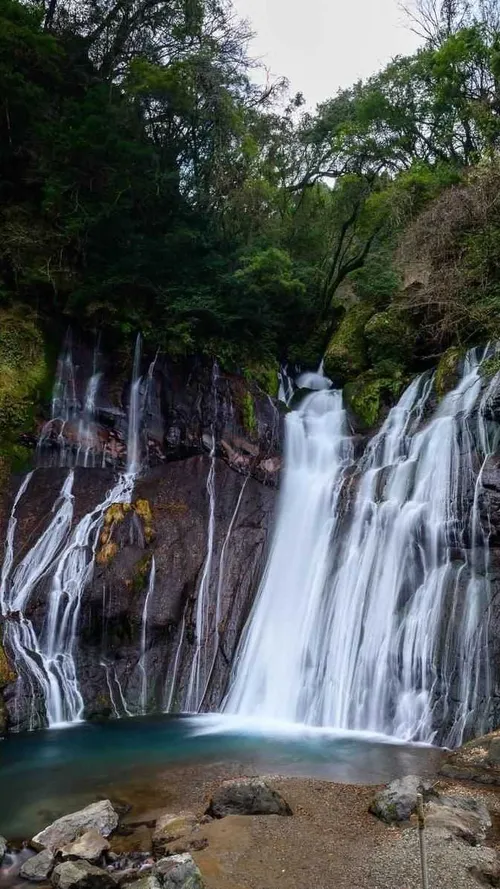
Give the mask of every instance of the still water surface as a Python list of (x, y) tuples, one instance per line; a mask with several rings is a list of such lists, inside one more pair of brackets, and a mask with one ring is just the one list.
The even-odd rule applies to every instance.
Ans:
[(276, 774), (317, 778), (346, 783), (380, 783), (405, 774), (435, 772), (441, 753), (435, 749), (398, 743), (388, 738), (267, 722), (257, 723), (215, 716), (183, 717), (158, 716), (117, 720), (101, 724), (84, 723), (66, 728), (10, 736), (0, 742), (0, 833), (10, 838), (27, 838), (57, 817), (105, 796), (115, 800), (128, 800), (127, 788), (141, 786), (143, 800), (150, 790), (152, 800), (159, 787), (159, 777), (182, 784), (183, 780), (199, 782), (206, 775), (222, 777), (226, 774)]

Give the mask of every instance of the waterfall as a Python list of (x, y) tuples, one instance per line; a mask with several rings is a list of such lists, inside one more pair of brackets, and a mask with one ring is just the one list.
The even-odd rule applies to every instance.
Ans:
[(15, 533), (17, 525), (17, 508), (26, 490), (33, 475), (33, 472), (29, 472), (25, 477), (19, 489), (15, 498), (9, 519), (6, 535), (5, 554), (0, 576), (0, 613), (3, 617), (7, 611), (7, 604), (6, 600), (7, 590), (7, 584), (14, 561), (14, 545)]
[(331, 538), (344, 470), (353, 460), (352, 448), (341, 392), (320, 390), (307, 396), (297, 411), (289, 413), (286, 419), (285, 470), (281, 492), (276, 527), (266, 568), (239, 655), (236, 680), (230, 691), (226, 709), (240, 714), (300, 720), (301, 702), (310, 673), (318, 629), (322, 622), (322, 594), (326, 579)]
[(209, 502), (209, 513), (207, 535), (207, 553), (198, 590), (196, 612), (196, 646), (192, 661), (187, 693), (185, 703), (185, 710), (192, 712), (197, 711), (201, 705), (204, 693), (204, 689), (208, 674), (208, 663), (210, 663), (209, 647), (211, 639), (211, 630), (210, 593), (215, 527), (215, 478), (216, 456), (216, 433), (218, 398), (217, 387), (219, 373), (217, 364), (214, 363), (212, 375), (213, 409), (213, 419), (211, 427), (211, 438), (210, 461), (206, 485)]
[(346, 515), (341, 494), (352, 455), (340, 393), (322, 390), (307, 397), (299, 409), (286, 417), (286, 465), (275, 532), (263, 580), (238, 653), (234, 678), (224, 709), (241, 715), (389, 734), (405, 739), (460, 743), (467, 727), (481, 724), (481, 696), (487, 697), (485, 666), (489, 594), (484, 562), (487, 557), (487, 539), (480, 527), (477, 502), (478, 479), (473, 456), (478, 449), (482, 464), (492, 446), (485, 417), (488, 394), (482, 396), (483, 384), (479, 369), (486, 352), (469, 352), (458, 387), (443, 399), (428, 424), (421, 424), (433, 382), (427, 376), (414, 381), (367, 448), (356, 479), (350, 479), (350, 489), (358, 488)]
[(79, 462), (80, 454), (83, 450), (83, 465), (85, 468), (89, 465), (89, 461), (92, 456), (92, 465), (95, 465), (94, 457), (97, 443), (96, 438), (96, 426), (95, 422), (96, 402), (99, 386), (103, 374), (99, 372), (94, 372), (88, 382), (84, 400), (83, 414), (80, 420), (78, 430), (78, 449), (76, 457), (76, 466)]
[(96, 453), (99, 449), (99, 444), (95, 419), (99, 386), (103, 374), (97, 370), (99, 347), (97, 342), (94, 352), (92, 373), (88, 380), (82, 399), (78, 398), (77, 383), (77, 368), (74, 363), (71, 333), (67, 333), (64, 346), (58, 361), (51, 402), (51, 418), (44, 425), (40, 434), (37, 448), (39, 465), (43, 465), (46, 461), (47, 448), (56, 449), (57, 458), (50, 450), (48, 464), (71, 467), (81, 465), (86, 467), (91, 463), (94, 467)]
[[(139, 366), (140, 358), (140, 337), (137, 338), (131, 387), (127, 471), (120, 476), (101, 502), (88, 513), (73, 527), (74, 509), (73, 487), (74, 469), (69, 471), (52, 511), (52, 517), (42, 534), (13, 571), (13, 545), (16, 526), (16, 508), (30, 481), (31, 473), (24, 481), (15, 499), (7, 531), (6, 551), (0, 578), (0, 600), (2, 613), (6, 616), (4, 638), (13, 656), (17, 674), (17, 696), (21, 695), (23, 687), (29, 689), (32, 709), (28, 726), (32, 729), (47, 723), (50, 727), (83, 719), (84, 704), (79, 685), (76, 662), (77, 634), (83, 592), (92, 578), (100, 532), (106, 512), (112, 504), (131, 502), (136, 474), (140, 468), (140, 439), (141, 410)], [(63, 424), (76, 416), (75, 376), (70, 343), (68, 339), (59, 362), (53, 398), (52, 414), (62, 419)], [(83, 464), (87, 465), (92, 445), (93, 434), (92, 423), (100, 377), (95, 368), (87, 386), (83, 412), (79, 427), (77, 462), (80, 449), (84, 451)], [(39, 630), (25, 612), (42, 582), (47, 589), (45, 618)], [(124, 712), (129, 713), (121, 688), (115, 674), (115, 680)], [(69, 458), (62, 440), (60, 462), (65, 463)], [(40, 712), (37, 703), (40, 699), (45, 712)], [(48, 433), (43, 429), (42, 438)]]
[(147, 707), (147, 686), (146, 653), (148, 613), (150, 600), (154, 592), (156, 571), (155, 559), (153, 555), (151, 565), (147, 592), (146, 594), (142, 616), (141, 631), (141, 643), (139, 663), (139, 667), (141, 674), (140, 712), (145, 714)]
[(129, 405), (127, 452), (127, 472), (132, 475), (139, 473), (141, 466), (140, 430), (141, 422), (141, 390), (142, 378), (140, 374), (141, 350), (141, 335), (138, 334), (136, 340), (133, 368), (133, 372), (130, 390)]

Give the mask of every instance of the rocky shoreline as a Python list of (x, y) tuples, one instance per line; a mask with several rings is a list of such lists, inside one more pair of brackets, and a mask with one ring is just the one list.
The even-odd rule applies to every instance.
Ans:
[[(76, 812), (61, 817), (31, 838), (20, 855), (19, 845), (0, 840), (0, 886), (29, 888), (30, 882), (56, 889), (267, 889), (366, 889), (417, 889), (421, 886), (416, 815), (417, 791), (424, 795), (430, 885), (442, 889), (472, 889), (481, 885), (500, 886), (500, 777), (493, 762), (500, 733), (493, 733), (447, 756), (437, 776), (407, 776), (382, 787), (338, 784), (311, 779), (277, 777), (233, 777), (207, 785), (195, 778), (192, 787), (186, 786), (185, 807), (148, 808), (147, 796), (134, 806), (103, 798)], [(467, 780), (448, 777), (459, 761), (467, 762)]]

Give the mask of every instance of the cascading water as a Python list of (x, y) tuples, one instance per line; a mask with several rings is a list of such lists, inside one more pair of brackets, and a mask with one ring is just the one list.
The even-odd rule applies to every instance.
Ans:
[(141, 674), (141, 689), (139, 705), (141, 713), (146, 713), (147, 707), (147, 665), (146, 661), (147, 655), (147, 638), (148, 616), (151, 596), (154, 594), (156, 574), (156, 567), (154, 555), (151, 561), (151, 565), (148, 586), (143, 609), (141, 629), (141, 645), (139, 663), (139, 667)]
[(211, 439), (210, 462), (206, 485), (209, 502), (209, 513), (207, 535), (207, 553), (198, 590), (196, 612), (196, 645), (193, 657), (185, 703), (185, 710), (196, 713), (201, 705), (211, 663), (210, 646), (214, 644), (211, 637), (215, 635), (210, 618), (210, 588), (211, 582), (215, 527), (215, 479), (216, 457), (216, 432), (218, 401), (218, 393), (217, 388), (219, 375), (218, 366), (214, 363), (212, 375), (213, 409), (213, 419), (211, 429)]
[(239, 657), (236, 680), (230, 692), (225, 709), (242, 714), (300, 721), (302, 707), (313, 691), (307, 688), (313, 669), (314, 650), (318, 643), (317, 636), (323, 621), (323, 593), (329, 566), (329, 553), (344, 471), (354, 458), (341, 392), (320, 390), (305, 398), (298, 410), (289, 414), (286, 420), (285, 471), (274, 538), (261, 586)]
[[(84, 710), (84, 702), (80, 691), (75, 660), (78, 624), (83, 593), (92, 576), (99, 537), (106, 510), (114, 504), (131, 501), (136, 476), (141, 464), (140, 432), (141, 418), (140, 383), (140, 341), (138, 337), (135, 354), (131, 393), (127, 462), (127, 471), (123, 473), (101, 503), (84, 516), (73, 529), (73, 494), (74, 470), (70, 470), (54, 507), (52, 519), (36, 543), (27, 553), (12, 573), (13, 543), (16, 525), (16, 510), (29, 482), (30, 476), (25, 479), (15, 500), (8, 528), (6, 554), (1, 575), (1, 597), (2, 613), (6, 615), (4, 639), (13, 655), (18, 676), (17, 683), (19, 694), (24, 682), (30, 690), (31, 712), (29, 728), (33, 729), (46, 722), (51, 726), (81, 720)], [(73, 397), (59, 394), (68, 390), (61, 382), (66, 376), (73, 381), (68, 391), (74, 392), (74, 376), (70, 345), (66, 344), (65, 357), (60, 361), (52, 410), (69, 414), (69, 407), (61, 412), (61, 405), (73, 404)], [(46, 618), (39, 632), (24, 612), (41, 582), (49, 578)], [(87, 388), (86, 415), (91, 423), (99, 378), (94, 372)], [(37, 701), (41, 698), (45, 713), (37, 712)], [(122, 694), (119, 688), (124, 710), (128, 712)]]
[(482, 464), (493, 444), (486, 419), (486, 403), (499, 381), (493, 381), (485, 395), (479, 368), (486, 353), (469, 353), (457, 389), (444, 398), (430, 422), (418, 429), (432, 385), (425, 377), (413, 382), (366, 451), (351, 514), (346, 516), (340, 506), (344, 469), (353, 459), (339, 393), (323, 391), (308, 396), (299, 409), (287, 416), (286, 469), (273, 544), (259, 594), (240, 647), (235, 676), (224, 709), (240, 715), (391, 734), (404, 739), (460, 743), (467, 727), (480, 727), (483, 705), (488, 694), (485, 668), (488, 620), (487, 539), (481, 528), (477, 505), (479, 478), (473, 464), (476, 452)]
[(127, 452), (127, 472), (131, 474), (135, 474), (140, 471), (141, 465), (140, 431), (141, 415), (141, 388), (142, 378), (140, 374), (141, 350), (141, 337), (138, 333), (136, 341), (133, 368), (133, 375), (130, 389), (129, 406)]

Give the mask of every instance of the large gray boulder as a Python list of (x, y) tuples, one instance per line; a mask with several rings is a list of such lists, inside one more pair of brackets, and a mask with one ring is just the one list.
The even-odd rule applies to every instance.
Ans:
[(288, 816), (293, 814), (288, 804), (279, 793), (272, 788), (267, 782), (260, 778), (241, 778), (227, 780), (221, 783), (211, 798), (207, 813), (213, 817), (221, 818), (227, 815), (249, 815), (270, 814)]
[(56, 866), (52, 873), (51, 882), (55, 889), (115, 889), (115, 882), (108, 872), (83, 861), (78, 860), (64, 862)]
[(123, 889), (161, 889), (161, 884), (156, 876), (149, 874), (141, 877), (137, 879), (132, 882), (127, 882), (123, 884)]
[(105, 851), (109, 850), (110, 846), (109, 842), (99, 833), (94, 828), (84, 833), (71, 843), (64, 846), (60, 849), (63, 860), (67, 859), (76, 858), (83, 859), (92, 863), (99, 861)]
[(45, 849), (24, 862), (20, 869), (20, 875), (22, 878), (32, 882), (45, 882), (48, 878), (53, 868), (55, 857), (53, 852), (49, 849)]
[(90, 805), (83, 809), (71, 814), (61, 817), (31, 839), (31, 846), (39, 851), (46, 848), (56, 851), (70, 843), (86, 831), (93, 830), (102, 836), (107, 837), (118, 825), (118, 816), (108, 799)]
[(484, 842), (486, 838), (486, 834), (492, 823), (488, 809), (482, 801), (471, 797), (455, 796), (441, 796), (426, 805), (425, 810), (426, 827), (440, 833), (445, 840), (455, 837), (475, 846)]
[(7, 843), (6, 839), (2, 836), (0, 836), (0, 865), (5, 855), (7, 848)]
[(199, 870), (190, 854), (187, 853), (170, 856), (162, 859), (157, 863), (155, 870), (159, 880), (164, 889), (203, 889), (204, 884)]
[(420, 791), (426, 800), (432, 793), (432, 783), (418, 776), (411, 775), (394, 781), (382, 790), (377, 792), (369, 807), (369, 811), (387, 823), (408, 821), (416, 809), (417, 803), (417, 795)]

